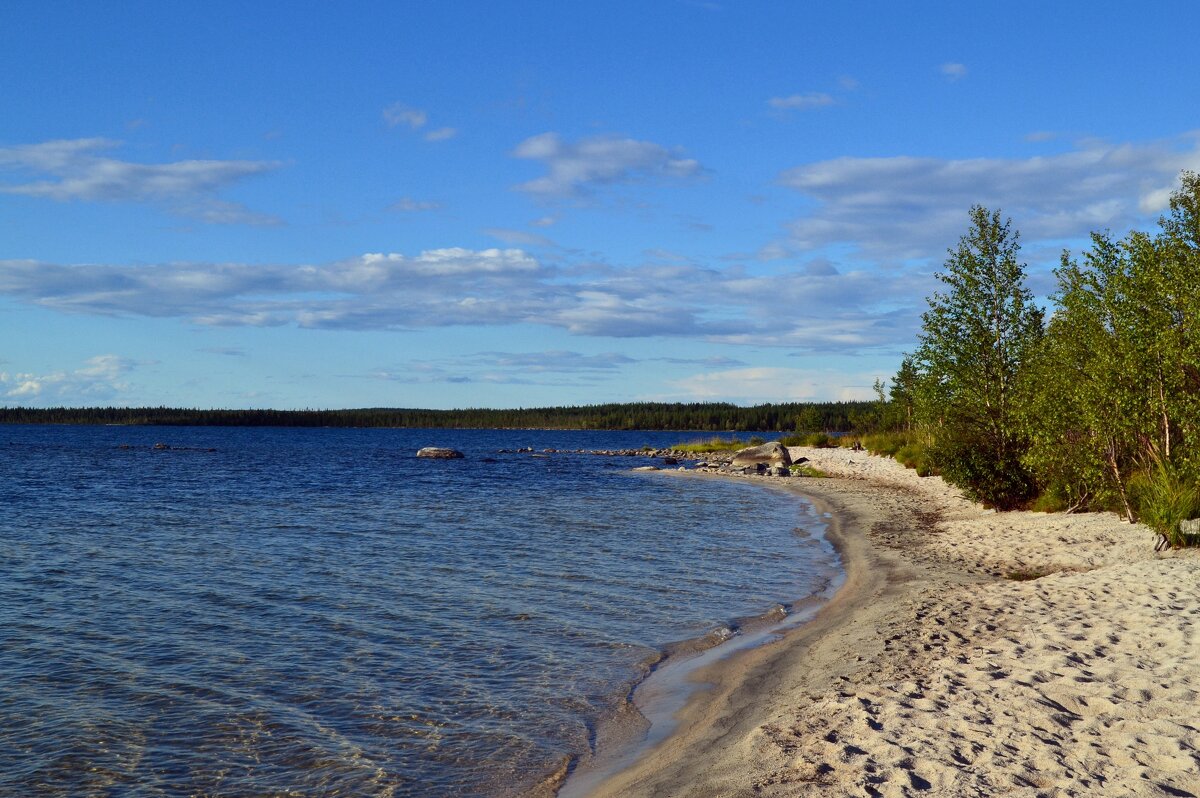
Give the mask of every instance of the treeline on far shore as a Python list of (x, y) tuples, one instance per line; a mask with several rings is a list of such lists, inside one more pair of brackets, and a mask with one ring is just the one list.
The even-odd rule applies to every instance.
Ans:
[(28, 408), (0, 408), (0, 424), (101, 424), (134, 425), (428, 428), (507, 429), (735, 431), (774, 432), (832, 431), (845, 432), (873, 427), (879, 410), (877, 401), (767, 404), (744, 408), (730, 403), (624, 403), (543, 408), (431, 410), (427, 409), (381, 408), (330, 410), (188, 409), (162, 407)]

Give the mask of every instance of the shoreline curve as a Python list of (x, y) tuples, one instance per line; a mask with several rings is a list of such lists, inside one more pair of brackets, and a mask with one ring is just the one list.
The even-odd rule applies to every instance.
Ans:
[(777, 640), (714, 662), (695, 675), (712, 687), (696, 692), (678, 714), (675, 732), (583, 794), (589, 798), (628, 797), (868, 795), (1200, 795), (1200, 551), (1154, 553), (1151, 533), (1108, 514), (995, 513), (969, 503), (939, 478), (919, 478), (893, 461), (844, 450), (804, 450), (800, 452), (836, 478), (798, 480), (788, 486), (831, 515), (826, 535), (842, 554), (845, 584), (812, 620)]

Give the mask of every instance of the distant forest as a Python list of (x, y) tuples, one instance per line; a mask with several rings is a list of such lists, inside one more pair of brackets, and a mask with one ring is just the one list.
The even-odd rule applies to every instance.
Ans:
[(344, 427), (624, 430), (848, 432), (872, 427), (879, 412), (878, 402), (845, 402), (768, 404), (745, 408), (727, 403), (630, 403), (546, 408), (437, 410), (392, 408), (374, 408), (335, 410), (184, 409), (161, 407), (135, 408), (116, 407), (94, 408), (0, 408), (0, 424), (86, 424), (216, 426)]

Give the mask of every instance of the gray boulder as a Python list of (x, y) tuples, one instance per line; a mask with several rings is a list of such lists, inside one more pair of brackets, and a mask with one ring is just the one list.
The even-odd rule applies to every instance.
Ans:
[(792, 461), (786, 447), (777, 441), (764, 444), (760, 446), (743, 449), (735, 453), (732, 463), (733, 467), (754, 466), (761, 463), (771, 466), (790, 466)]
[(420, 458), (451, 459), (455, 459), (464, 458), (465, 455), (460, 451), (448, 448), (434, 447), (424, 447), (418, 451), (416, 456)]

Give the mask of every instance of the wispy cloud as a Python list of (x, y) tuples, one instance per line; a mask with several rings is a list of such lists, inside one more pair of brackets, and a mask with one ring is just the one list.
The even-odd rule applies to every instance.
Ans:
[(527, 139), (515, 147), (513, 155), (518, 158), (542, 162), (548, 174), (517, 186), (518, 190), (543, 198), (565, 198), (586, 196), (599, 186), (659, 179), (693, 178), (702, 174), (703, 168), (697, 160), (683, 157), (679, 153), (652, 142), (609, 136), (590, 137), (567, 143), (557, 133), (547, 132)]
[(948, 62), (940, 65), (939, 70), (941, 74), (951, 81), (956, 81), (961, 79), (968, 74), (968, 69), (964, 64), (956, 62)]
[(7, 405), (42, 406), (49, 404), (69, 404), (111, 400), (129, 391), (131, 386), (124, 379), (140, 363), (110, 353), (89, 358), (82, 367), (71, 371), (58, 371), (40, 374), (0, 372), (0, 396)]
[(773, 97), (768, 100), (768, 105), (772, 108), (778, 110), (808, 110), (832, 105), (836, 103), (834, 97), (829, 94), (821, 92), (812, 92), (801, 94), (794, 94), (786, 96)]
[(414, 130), (424, 127), (428, 121), (428, 115), (426, 111), (411, 107), (401, 102), (396, 102), (386, 107), (382, 112), (383, 120), (391, 127), (405, 126)]
[(129, 202), (159, 204), (174, 213), (218, 224), (278, 224), (276, 217), (254, 212), (238, 204), (217, 199), (214, 195), (221, 190), (244, 179), (276, 170), (282, 165), (274, 161), (219, 160), (189, 160), (157, 164), (134, 163), (100, 155), (120, 146), (119, 142), (99, 138), (49, 141), (37, 144), (0, 147), (0, 171), (14, 171), (44, 177), (30, 182), (0, 184), (0, 192), (61, 201)]
[(589, 355), (567, 350), (551, 350), (539, 352), (482, 352), (470, 355), (429, 360), (412, 360), (393, 367), (377, 369), (368, 376), (373, 378), (406, 383), (481, 383), (494, 384), (569, 385), (593, 384), (615, 378), (626, 365), (635, 364), (640, 361), (620, 353), (612, 352)]
[(427, 251), (414, 256), (375, 253), (319, 265), (230, 264), (64, 265), (18, 260), (0, 261), (0, 294), (64, 312), (183, 318), (202, 325), (231, 326), (293, 325), (306, 328), (407, 329), (461, 325), (484, 326), (529, 324), (561, 329), (573, 334), (605, 337), (688, 336), (739, 344), (835, 349), (843, 352), (894, 346), (912, 335), (897, 336), (897, 326), (916, 317), (916, 311), (900, 316), (887, 313), (909, 299), (915, 307), (928, 286), (903, 272), (884, 276), (855, 270), (782, 268), (775, 274), (750, 274), (739, 266), (717, 269), (690, 262), (654, 262), (630, 268), (546, 265), (521, 249), (470, 250), (456, 248)]
[[(425, 128), (429, 121), (428, 111), (410, 106), (402, 102), (396, 102), (383, 109), (382, 116), (385, 123), (392, 128), (402, 127), (415, 131)], [(430, 142), (438, 142), (450, 139), (457, 135), (458, 130), (453, 127), (444, 126), (426, 131), (423, 135), (423, 140)]]
[(424, 136), (425, 141), (436, 142), (448, 140), (456, 136), (458, 132), (456, 128), (450, 127), (442, 127), (427, 132)]
[(408, 213), (437, 210), (441, 208), (442, 204), (438, 202), (429, 200), (419, 200), (409, 197), (404, 197), (389, 206), (388, 210), (399, 212)]
[(669, 382), (686, 397), (699, 400), (721, 399), (741, 403), (760, 403), (764, 401), (813, 401), (819, 399), (854, 400), (867, 399), (873, 396), (872, 384), (877, 375), (873, 375), (774, 367), (751, 367), (702, 373)]
[(503, 243), (515, 246), (544, 247), (554, 248), (558, 246), (555, 242), (544, 236), (526, 231), (495, 227), (482, 229), (483, 233)]
[(967, 209), (975, 203), (1001, 209), (1012, 218), (1026, 241), (1059, 241), (1085, 238), (1089, 232), (1106, 228), (1126, 230), (1165, 208), (1182, 170), (1200, 168), (1200, 133), (1190, 133), (1172, 140), (1117, 144), (1086, 140), (1067, 153), (1027, 158), (940, 159), (923, 157), (841, 158), (804, 165), (781, 173), (779, 182), (817, 201), (815, 209), (790, 224), (791, 246), (801, 251), (834, 245), (850, 247), (867, 256), (896, 259), (941, 255), (965, 229)]

